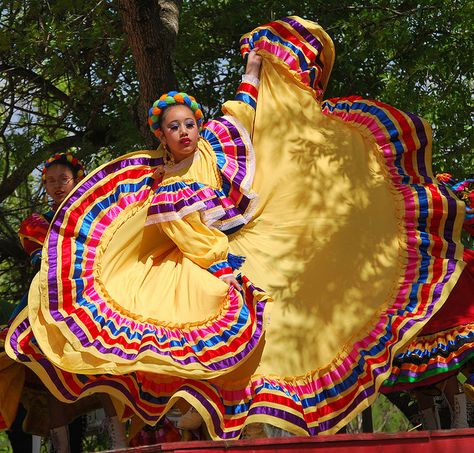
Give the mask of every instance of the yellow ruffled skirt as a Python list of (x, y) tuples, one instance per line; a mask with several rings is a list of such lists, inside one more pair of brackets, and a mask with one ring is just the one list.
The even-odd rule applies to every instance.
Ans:
[(253, 188), (261, 198), (252, 220), (229, 237), (231, 253), (247, 257), (241, 270), (242, 294), (227, 289), (223, 283), (184, 258), (178, 249), (155, 229), (144, 227), (153, 189), (149, 180), (160, 162), (155, 152), (132, 153), (105, 165), (90, 174), (65, 204), (53, 223), (40, 276), (32, 286), (28, 310), (15, 320), (8, 344), (10, 355), (25, 360), (61, 400), (72, 401), (94, 392), (108, 392), (128, 407), (125, 416), (135, 414), (147, 423), (154, 423), (182, 397), (200, 411), (213, 438), (238, 439), (245, 424), (264, 421), (299, 435), (335, 432), (374, 400), (383, 382), (389, 377), (393, 359), (441, 307), (464, 267), (459, 241), (463, 206), (438, 186), (430, 167), (431, 132), (425, 121), (387, 105), (355, 97), (320, 100), (331, 70), (334, 53), (330, 39), (317, 24), (297, 18), (288, 18), (257, 29), (242, 39), (243, 52), (256, 48), (264, 57), (253, 137), (256, 159)]

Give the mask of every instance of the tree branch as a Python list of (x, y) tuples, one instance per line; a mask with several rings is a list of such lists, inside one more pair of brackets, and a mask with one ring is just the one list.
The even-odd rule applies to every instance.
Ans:
[(69, 105), (71, 101), (70, 97), (67, 94), (60, 90), (53, 84), (42, 76), (28, 69), (20, 67), (17, 67), (2, 63), (4, 64), (0, 64), (0, 71), (11, 75), (20, 77), (27, 80), (36, 85), (40, 87), (44, 90), (48, 92), (55, 98), (60, 100)]
[(124, 29), (126, 33), (135, 64), (138, 80), (140, 84), (140, 98), (138, 104), (139, 127), (144, 138), (148, 145), (153, 146), (152, 136), (149, 132), (146, 119), (148, 109), (152, 102), (162, 93), (177, 86), (177, 82), (172, 63), (172, 55), (175, 47), (178, 29), (179, 15), (181, 9), (182, 1), (146, 0), (119, 0), (118, 3)]

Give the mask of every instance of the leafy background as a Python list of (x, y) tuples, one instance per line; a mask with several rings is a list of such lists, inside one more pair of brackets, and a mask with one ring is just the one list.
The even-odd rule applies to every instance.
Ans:
[(33, 273), (17, 238), (18, 224), (32, 212), (47, 209), (47, 203), (39, 186), (39, 169), (42, 161), (55, 152), (73, 150), (91, 169), (107, 160), (128, 151), (154, 145), (145, 125), (143, 105), (157, 97), (166, 89), (179, 88), (194, 94), (203, 105), (207, 117), (217, 114), (223, 100), (232, 98), (244, 66), (239, 53), (239, 40), (241, 35), (268, 21), (293, 14), (319, 22), (333, 38), (336, 48), (336, 60), (326, 97), (355, 94), (375, 98), (424, 117), (432, 124), (434, 133), (433, 165), (436, 172), (447, 171), (459, 179), (474, 175), (472, 111), (474, 39), (472, 27), (474, 4), (471, 0), (275, 1), (223, 0), (195, 1), (131, 0), (0, 0), (0, 323), (5, 321), (12, 307), (27, 289)]

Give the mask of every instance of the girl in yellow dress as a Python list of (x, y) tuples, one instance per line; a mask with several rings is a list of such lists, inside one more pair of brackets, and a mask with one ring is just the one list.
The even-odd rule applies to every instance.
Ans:
[[(318, 24), (292, 16), (263, 26), (242, 37), (241, 50), (251, 64), (234, 100), (223, 104), (223, 117), (204, 123), (200, 135), (195, 135), (203, 120), (196, 102), (184, 93), (173, 92), (159, 99), (150, 110), (150, 126), (163, 142), (157, 150), (133, 152), (106, 164), (90, 174), (67, 199), (53, 221), (45, 247), (49, 251), (39, 275), (32, 285), (28, 307), (17, 316), (7, 339), (7, 352), (33, 369), (62, 401), (74, 401), (90, 393), (107, 392), (123, 405), (122, 417), (135, 416), (152, 425), (178, 401), (184, 400), (200, 414), (213, 439), (236, 439), (248, 423), (265, 422), (298, 435), (334, 433), (374, 401), (384, 381), (390, 383), (392, 364), (442, 306), (465, 266), (459, 241), (463, 206), (437, 183), (431, 169), (431, 133), (426, 121), (380, 102), (353, 97), (322, 100), (334, 59), (334, 43)], [(471, 339), (463, 341), (463, 358), (449, 363), (457, 368), (472, 356)], [(410, 365), (410, 380), (424, 380), (426, 369)], [(434, 360), (433, 373), (443, 374), (445, 367)], [(255, 52), (263, 58), (258, 80), (254, 69), (259, 65)]]

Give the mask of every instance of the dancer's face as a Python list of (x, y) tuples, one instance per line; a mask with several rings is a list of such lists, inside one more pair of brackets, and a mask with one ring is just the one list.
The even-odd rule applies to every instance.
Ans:
[(189, 107), (182, 105), (177, 105), (168, 108), (164, 111), (161, 123), (161, 130), (160, 141), (167, 145), (174, 158), (175, 162), (179, 162), (193, 154), (196, 151), (199, 138), (199, 133), (198, 128), (194, 114)]
[(60, 164), (55, 164), (47, 168), (45, 176), (45, 189), (47, 193), (52, 199), (55, 204), (58, 205), (64, 200), (74, 187), (77, 181), (72, 171), (68, 166)]

